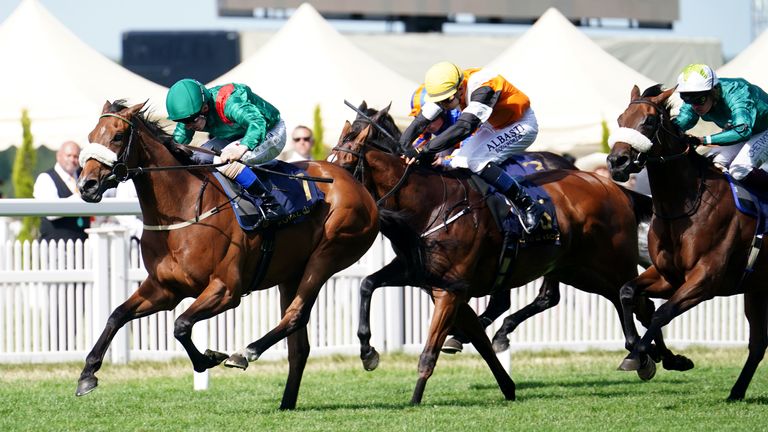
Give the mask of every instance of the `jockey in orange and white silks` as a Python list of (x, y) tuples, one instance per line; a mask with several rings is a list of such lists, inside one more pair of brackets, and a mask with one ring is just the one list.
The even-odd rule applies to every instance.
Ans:
[[(538, 132), (538, 125), (528, 97), (503, 77), (489, 70), (476, 68), (463, 70), (451, 62), (441, 62), (432, 66), (425, 75), (426, 101), (420, 112), (402, 135), (401, 147), (408, 163), (453, 147), (458, 142), (464, 141), (460, 149), (454, 152), (449, 165), (454, 168), (468, 168), (506, 195), (521, 212), (521, 220), (526, 231), (531, 233), (539, 223), (545, 209), (530, 197), (515, 179), (498, 166), (515, 154), (523, 152), (534, 142)], [(461, 109), (461, 113), (455, 123), (430, 141), (424, 148), (415, 149), (410, 145), (426, 126), (444, 111), (456, 108)]]

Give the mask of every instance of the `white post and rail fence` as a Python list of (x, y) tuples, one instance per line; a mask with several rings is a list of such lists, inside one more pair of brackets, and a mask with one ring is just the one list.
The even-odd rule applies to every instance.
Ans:
[[(141, 214), (137, 201), (108, 198), (97, 204), (72, 201), (43, 201), (28, 199), (0, 199), (0, 363), (83, 361), (103, 329), (109, 314), (131, 294), (146, 276), (137, 242), (131, 240), (125, 227), (113, 226), (91, 228), (86, 242), (20, 242), (9, 239), (7, 224), (10, 217), (31, 216), (75, 216)], [(551, 348), (573, 350), (594, 348), (623, 349), (623, 337), (615, 308), (604, 299), (563, 285), (560, 305), (525, 322), (510, 336), (511, 350)], [(386, 240), (380, 237), (360, 261), (332, 277), (323, 288), (311, 315), (308, 329), (313, 355), (358, 354), (357, 326), (359, 314), (359, 282), (367, 275), (379, 269), (394, 256)], [(410, 287), (385, 287), (376, 291), (372, 304), (372, 344), (384, 352), (401, 351), (417, 354), (422, 350), (432, 312), (431, 300), (421, 290)], [(239, 307), (195, 325), (193, 339), (198, 347), (231, 353), (258, 339), (279, 322), (279, 293), (273, 288), (246, 296)], [(743, 296), (712, 299), (678, 318), (664, 332), (669, 346), (681, 348), (691, 344), (718, 346), (746, 346), (748, 339), (747, 325), (743, 313)], [(187, 355), (173, 336), (173, 321), (192, 301), (188, 298), (174, 310), (133, 321), (118, 332), (106, 357), (105, 362), (124, 363), (134, 360), (164, 360)], [(540, 280), (512, 291), (512, 311), (520, 309), (536, 297)], [(287, 359), (287, 346), (283, 341), (263, 354), (264, 359)], [(195, 373), (195, 389), (208, 388), (208, 373)], [(487, 303), (487, 298), (473, 299), (472, 306), (480, 312)], [(500, 318), (487, 330), (491, 336), (501, 323)]]

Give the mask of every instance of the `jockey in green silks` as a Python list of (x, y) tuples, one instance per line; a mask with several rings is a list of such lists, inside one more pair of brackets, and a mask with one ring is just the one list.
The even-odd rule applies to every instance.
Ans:
[(166, 100), (166, 107), (169, 119), (178, 122), (174, 132), (174, 140), (181, 144), (189, 144), (197, 131), (209, 132), (211, 139), (200, 147), (220, 151), (222, 155), (214, 157), (197, 152), (192, 158), (199, 163), (231, 162), (216, 169), (261, 199), (265, 219), (280, 219), (286, 212), (269, 192), (271, 185), (267, 187), (245, 164), (252, 165), (269, 162), (279, 155), (286, 143), (286, 128), (278, 110), (272, 105), (254, 93), (247, 85), (234, 83), (207, 88), (194, 79), (181, 79), (169, 89)]

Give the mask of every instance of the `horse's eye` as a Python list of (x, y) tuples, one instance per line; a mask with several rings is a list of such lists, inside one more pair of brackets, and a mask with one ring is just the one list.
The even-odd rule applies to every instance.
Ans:
[(117, 142), (120, 141), (120, 143), (123, 139), (123, 133), (117, 133), (113, 138), (113, 142)]
[(644, 121), (644, 126), (654, 126), (656, 125), (658, 121), (657, 117), (653, 116), (651, 117), (647, 117)]

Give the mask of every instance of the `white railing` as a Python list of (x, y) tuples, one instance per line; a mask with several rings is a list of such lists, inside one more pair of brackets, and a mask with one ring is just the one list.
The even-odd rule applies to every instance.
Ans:
[[(0, 244), (0, 362), (42, 362), (83, 360), (102, 330), (111, 311), (126, 299), (146, 276), (136, 242), (131, 242), (123, 227), (93, 228), (87, 241), (55, 244), (7, 242)], [(563, 348), (568, 349), (605, 348), (623, 349), (623, 338), (616, 312), (611, 304), (601, 298), (563, 285), (560, 305), (525, 322), (511, 337), (511, 349)], [(358, 354), (357, 330), (360, 280), (392, 259), (392, 251), (385, 239), (379, 238), (369, 252), (357, 263), (332, 277), (323, 288), (311, 315), (309, 333), (313, 354)], [(382, 351), (420, 352), (425, 341), (432, 308), (430, 300), (421, 290), (408, 287), (384, 287), (375, 293), (372, 305), (372, 344)], [(232, 353), (263, 335), (279, 321), (279, 302), (277, 289), (273, 288), (246, 296), (239, 307), (195, 326), (194, 338), (199, 347)], [(693, 344), (728, 345), (746, 345), (748, 336), (743, 311), (743, 296), (711, 300), (675, 320), (665, 331), (668, 343), (677, 347)], [(121, 363), (134, 359), (165, 359), (187, 355), (173, 336), (173, 320), (191, 303), (189, 298), (175, 309), (131, 322), (115, 337), (106, 361)], [(512, 310), (516, 310), (531, 302), (538, 292), (538, 281), (512, 291)], [(286, 344), (282, 342), (264, 353), (264, 358), (283, 358), (287, 356)], [(66, 215), (94, 213), (92, 205), (79, 203), (82, 208), (57, 212)], [(486, 306), (487, 298), (472, 300), (472, 306), (480, 311)], [(0, 216), (9, 214), (6, 205), (15, 200), (0, 200)], [(497, 329), (501, 319), (489, 327), (489, 336)], [(137, 212), (138, 205), (120, 212)]]

